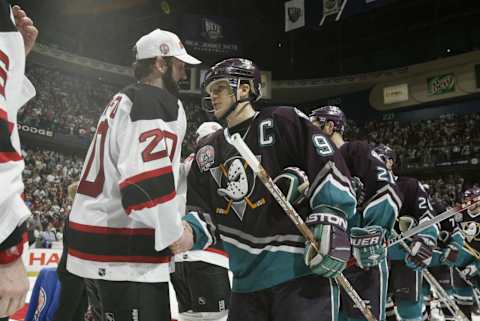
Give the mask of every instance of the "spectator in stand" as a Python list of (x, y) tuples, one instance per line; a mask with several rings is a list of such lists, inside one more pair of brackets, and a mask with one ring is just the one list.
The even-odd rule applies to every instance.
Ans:
[[(384, 143), (398, 151), (398, 158), (397, 163), (401, 169), (443, 166), (455, 164), (455, 162), (464, 163), (478, 162), (480, 158), (480, 114), (461, 115), (447, 114), (436, 119), (407, 122), (391, 121), (373, 121), (366, 123), (363, 129), (366, 133), (366, 139), (373, 144)], [(361, 130), (353, 124), (348, 124), (352, 128), (346, 134), (349, 139), (362, 139)]]

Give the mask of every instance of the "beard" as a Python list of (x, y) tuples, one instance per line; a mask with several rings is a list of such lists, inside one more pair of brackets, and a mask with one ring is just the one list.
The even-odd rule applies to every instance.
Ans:
[(162, 78), (165, 89), (178, 99), (179, 95), (179, 90), (180, 90), (177, 82), (173, 79), (172, 74), (172, 68), (170, 64), (166, 73), (162, 75)]

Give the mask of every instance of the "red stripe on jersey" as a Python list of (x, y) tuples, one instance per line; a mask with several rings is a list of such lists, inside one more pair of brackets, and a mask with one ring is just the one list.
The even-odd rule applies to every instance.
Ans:
[(18, 161), (23, 159), (21, 155), (15, 152), (0, 152), (0, 163), (5, 163), (11, 161)]
[(85, 260), (101, 262), (115, 262), (138, 263), (169, 263), (171, 260), (171, 256), (160, 256), (156, 257), (140, 256), (120, 256), (100, 255), (90, 254), (79, 251), (69, 248), (68, 250), (68, 254), (81, 259)]
[(148, 179), (156, 177), (161, 176), (168, 173), (172, 173), (173, 170), (171, 166), (167, 166), (162, 168), (150, 171), (144, 172), (140, 174), (127, 178), (127, 179), (120, 183), (120, 188), (122, 189), (129, 185), (137, 184), (139, 182)]
[(4, 97), (5, 97), (5, 89), (7, 81), (8, 76), (6, 70), (0, 67), (0, 79), (4, 80), (3, 81), (3, 83), (0, 83), (0, 95)]
[(21, 238), (19, 243), (3, 251), (0, 251), (0, 265), (12, 263), (21, 257), (23, 252), (24, 246), (25, 243), (28, 242), (28, 234), (24, 233)]
[(228, 254), (224, 251), (214, 248), (210, 247), (211, 248), (208, 248), (204, 251), (213, 252), (211, 253), (219, 254), (228, 258)]
[(0, 61), (4, 63), (6, 71), (7, 70), (9, 70), (10, 63), (8, 55), (1, 50), (0, 51)]
[(8, 132), (10, 135), (12, 131), (14, 126), (14, 123), (13, 123), (8, 120), (8, 115), (6, 111), (0, 108), (0, 120), (2, 120), (6, 122), (7, 124)]
[(176, 195), (176, 191), (174, 191), (168, 194), (143, 203), (138, 204), (130, 206), (126, 209), (127, 214), (130, 214), (132, 211), (139, 210), (146, 208), (151, 208), (159, 204), (167, 202), (173, 199)]
[(108, 235), (115, 235), (138, 236), (155, 236), (155, 230), (147, 228), (121, 228), (103, 227), (81, 224), (73, 222), (69, 222), (69, 227), (76, 230), (87, 233), (99, 234)]

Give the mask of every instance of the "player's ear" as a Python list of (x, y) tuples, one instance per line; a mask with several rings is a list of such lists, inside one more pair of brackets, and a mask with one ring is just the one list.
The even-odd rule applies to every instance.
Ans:
[(333, 132), (334, 126), (335, 126), (333, 121), (328, 121), (325, 123), (325, 127), (329, 135), (331, 135)]
[(240, 100), (241, 99), (248, 98), (250, 94), (250, 89), (251, 91), (250, 85), (246, 83), (242, 83), (244, 84), (240, 84), (239, 89)]
[(155, 65), (155, 69), (161, 73), (162, 75), (166, 73), (167, 69), (167, 65), (166, 62), (163, 57), (159, 56), (156, 58)]

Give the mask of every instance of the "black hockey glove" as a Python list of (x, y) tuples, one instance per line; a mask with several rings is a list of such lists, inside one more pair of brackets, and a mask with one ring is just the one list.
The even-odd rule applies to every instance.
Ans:
[(430, 263), (432, 261), (433, 251), (436, 245), (434, 241), (430, 238), (418, 235), (413, 238), (413, 239), (410, 245), (410, 253), (406, 255), (405, 261), (407, 266), (413, 269), (419, 269), (426, 268)]
[(297, 206), (301, 204), (306, 198), (308, 191), (309, 185), (309, 181), (308, 177), (304, 171), (299, 168), (295, 167), (288, 167), (284, 169), (279, 175), (275, 177), (274, 182), (280, 189), (292, 206)]
[(314, 249), (311, 243), (307, 242), (304, 257), (306, 265), (315, 273), (324, 277), (331, 278), (335, 277), (344, 270), (350, 257), (351, 251), (349, 239), (347, 232), (347, 221), (343, 212), (339, 209), (323, 205), (314, 209), (315, 212), (310, 214), (305, 222), (311, 228), (319, 247), (319, 253)]

